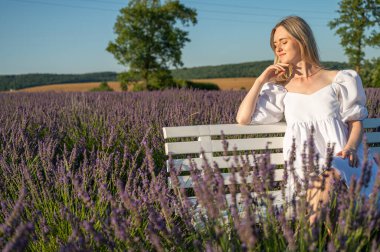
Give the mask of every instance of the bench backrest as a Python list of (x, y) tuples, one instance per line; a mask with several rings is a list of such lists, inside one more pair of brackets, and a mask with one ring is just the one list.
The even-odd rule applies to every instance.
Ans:
[[(185, 157), (190, 154), (196, 154), (199, 156), (192, 159), (200, 170), (204, 159), (199, 155), (202, 149), (210, 165), (216, 162), (220, 168), (229, 168), (234, 159), (232, 158), (225, 162), (226, 156), (215, 155), (224, 151), (222, 140), (220, 138), (222, 130), (229, 144), (228, 150), (232, 151), (234, 147), (239, 151), (265, 150), (267, 146), (271, 152), (271, 164), (282, 165), (284, 161), (282, 152), (283, 138), (287, 124), (282, 122), (281, 123), (262, 125), (246, 125), (230, 124), (166, 127), (163, 128), (164, 138), (166, 139), (165, 148), (166, 155), (172, 154), (174, 163), (174, 168), (179, 169), (183, 172), (189, 171), (189, 160)], [(367, 142), (371, 147), (372, 151), (380, 152), (380, 118), (372, 118), (363, 120), (363, 126), (366, 132)], [(182, 188), (192, 188), (192, 183), (190, 175), (178, 176)], [(274, 181), (281, 181), (283, 178), (283, 169), (275, 169)], [(222, 173), (225, 185), (230, 184), (230, 173)], [(253, 163), (253, 154), (248, 156), (251, 164)], [(193, 138), (189, 141), (184, 141), (183, 138)], [(169, 173), (170, 169), (169, 162), (167, 162), (167, 168)], [(237, 184), (242, 179), (237, 176)], [(249, 183), (252, 178), (248, 177), (247, 182)], [(176, 158), (177, 155), (182, 155), (182, 158)], [(278, 136), (267, 136), (269, 134)]]

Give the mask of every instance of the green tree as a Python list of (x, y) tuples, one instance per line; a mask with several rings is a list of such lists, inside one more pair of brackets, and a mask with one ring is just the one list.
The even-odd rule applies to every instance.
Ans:
[(340, 9), (337, 12), (339, 13), (339, 17), (329, 22), (329, 27), (332, 29), (336, 29), (336, 34), (340, 36), (341, 40), (341, 44), (345, 50), (345, 54), (348, 56), (350, 64), (355, 67), (356, 71), (360, 72), (363, 61), (365, 55), (364, 50), (365, 46), (371, 46), (378, 47), (380, 44), (380, 35), (379, 31), (380, 21), (380, 11), (379, 0), (341, 0), (339, 4)]
[(364, 60), (361, 76), (365, 87), (373, 87), (380, 88), (380, 57), (376, 57), (378, 58), (373, 58), (370, 60)]
[(128, 71), (121, 74), (118, 78), (123, 83), (134, 83), (144, 87), (144, 89), (161, 89), (166, 87), (175, 85), (169, 68), (183, 66), (181, 59), (182, 54), (181, 49), (184, 47), (185, 43), (191, 41), (188, 37), (188, 32), (181, 29), (180, 24), (184, 27), (196, 24), (197, 20), (196, 18), (197, 14), (194, 9), (188, 8), (178, 1), (169, 0), (162, 4), (160, 0), (133, 0), (129, 2), (127, 7), (121, 9), (113, 30), (117, 36), (114, 42), (109, 42), (107, 50), (112, 53), (119, 63), (128, 67)]

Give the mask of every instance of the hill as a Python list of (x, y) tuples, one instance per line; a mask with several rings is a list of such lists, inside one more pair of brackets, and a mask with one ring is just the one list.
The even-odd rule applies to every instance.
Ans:
[[(68, 83), (85, 83), (92, 82), (113, 81), (117, 80), (117, 72), (96, 72), (98, 73), (74, 74), (31, 74), (9, 75), (0, 75), (0, 91), (14, 90), (45, 85)], [(175, 78), (188, 80), (197, 79), (226, 78), (255, 77), (259, 75), (268, 65), (272, 64), (272, 61), (258, 61), (254, 62), (249, 62), (237, 64), (229, 64), (214, 66), (207, 66), (187, 68), (172, 70), (173, 75)], [(326, 68), (337, 69), (349, 68), (346, 63), (334, 62), (323, 62), (323, 64)]]

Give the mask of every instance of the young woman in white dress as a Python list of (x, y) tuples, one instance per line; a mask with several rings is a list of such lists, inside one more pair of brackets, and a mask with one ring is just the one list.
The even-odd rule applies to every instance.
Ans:
[[(326, 185), (324, 190), (319, 189), (322, 180), (313, 180), (314, 188), (307, 190), (307, 198), (313, 210), (309, 218), (310, 224), (314, 223), (320, 211), (320, 201), (324, 206), (329, 200), (330, 183), (333, 179), (343, 180), (346, 186), (350, 187), (351, 175), (359, 180), (362, 172), (361, 167), (363, 156), (362, 136), (363, 132), (362, 120), (367, 117), (368, 113), (365, 106), (366, 98), (360, 77), (354, 70), (347, 70), (335, 71), (324, 69), (320, 63), (317, 47), (312, 31), (309, 26), (301, 17), (291, 16), (285, 18), (274, 27), (271, 33), (270, 44), (274, 52), (275, 57), (274, 64), (267, 67), (256, 80), (239, 107), (236, 119), (239, 124), (261, 124), (278, 122), (285, 116), (287, 127), (284, 138), (284, 160), (289, 161), (293, 139), (295, 139), (296, 152), (294, 164), (296, 174), (302, 180), (304, 178), (302, 168), (302, 154), (304, 143), (310, 135), (313, 127), (314, 133), (315, 149), (319, 156), (319, 165), (321, 166), (325, 163), (327, 156), (327, 148), (329, 143), (335, 143), (333, 162), (330, 170), (325, 170)], [(362, 189), (361, 193), (367, 196), (372, 192), (378, 168), (375, 162), (371, 161), (372, 171), (368, 186)], [(291, 175), (286, 186), (289, 199), (295, 190), (294, 179)]]

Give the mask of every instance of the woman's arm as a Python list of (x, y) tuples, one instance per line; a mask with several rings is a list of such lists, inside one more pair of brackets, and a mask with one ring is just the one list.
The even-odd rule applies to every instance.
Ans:
[(257, 78), (248, 93), (243, 100), (239, 108), (236, 118), (237, 123), (242, 124), (249, 124), (251, 120), (252, 115), (255, 110), (256, 105), (259, 94), (262, 87), (264, 83), (261, 79)]
[(251, 122), (251, 118), (255, 110), (258, 97), (263, 85), (267, 82), (273, 78), (281, 76), (285, 74), (285, 67), (289, 66), (289, 64), (279, 63), (275, 65), (272, 65), (265, 69), (263, 73), (257, 78), (248, 93), (243, 100), (239, 108), (236, 118), (237, 123), (242, 124), (248, 124)]
[(351, 121), (349, 122), (348, 123), (349, 128), (348, 126), (349, 133), (348, 140), (346, 146), (347, 147), (356, 150), (362, 140), (363, 130), (363, 128), (362, 121)]
[(348, 123), (348, 140), (345, 146), (342, 151), (338, 152), (337, 155), (342, 157), (344, 158), (349, 157), (349, 161), (351, 166), (353, 166), (357, 167), (358, 163), (358, 159), (356, 151), (361, 141), (362, 141), (363, 129), (362, 121), (351, 121), (349, 122)]

